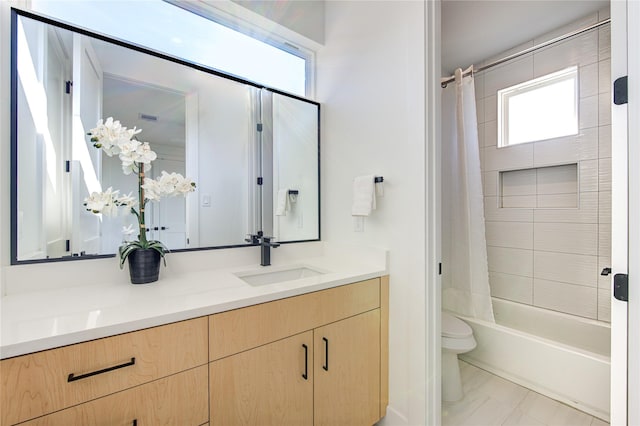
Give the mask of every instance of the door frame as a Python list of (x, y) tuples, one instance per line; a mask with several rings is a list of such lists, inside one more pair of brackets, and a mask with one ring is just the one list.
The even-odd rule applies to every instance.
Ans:
[(640, 75), (640, 27), (640, 3), (636, 1), (612, 0), (611, 5), (611, 72), (612, 82), (620, 77), (629, 76), (628, 99), (632, 100), (626, 105), (612, 105), (612, 269), (614, 274), (628, 274), (629, 302), (622, 302), (611, 296), (611, 425), (640, 425), (640, 407), (637, 403), (640, 397), (640, 364), (636, 361), (640, 355), (640, 298), (634, 297), (634, 289), (639, 287), (640, 263), (628, 259), (638, 259), (640, 255), (640, 179), (640, 171), (637, 166), (640, 161), (640, 145), (628, 142), (640, 138), (640, 123), (628, 118), (640, 115), (640, 104), (634, 100), (640, 99), (640, 86), (637, 82)]
[(640, 1), (627, 1), (627, 18), (626, 22), (627, 30), (627, 66), (629, 86), (628, 93), (628, 117), (635, 117), (628, 120), (628, 251), (628, 259), (634, 259), (628, 262), (629, 286), (627, 337), (628, 348), (627, 355), (627, 421), (630, 426), (640, 424), (640, 406), (638, 402), (640, 398), (640, 364), (638, 360), (640, 356), (640, 299), (636, 290), (640, 287), (640, 245), (640, 170), (638, 166), (640, 162), (640, 147), (637, 142), (640, 137), (640, 124), (637, 119), (640, 114), (640, 103), (636, 101), (640, 98), (640, 37)]
[(417, 351), (416, 357), (423, 357), (424, 365), (411, 364), (415, 376), (424, 378), (418, 386), (412, 386), (418, 406), (424, 410), (421, 417), (427, 425), (442, 425), (441, 418), (441, 283), (440, 267), (442, 258), (441, 241), (441, 126), (441, 88), (440, 83), (441, 73), (441, 1), (426, 1), (424, 6), (425, 38), (425, 67), (426, 92), (425, 140), (427, 145), (425, 149), (425, 228), (426, 234), (424, 252), (425, 252), (424, 273), (426, 280), (424, 292), (424, 301), (415, 305), (422, 305), (424, 310), (423, 324), (419, 324), (425, 338), (419, 342), (421, 346)]

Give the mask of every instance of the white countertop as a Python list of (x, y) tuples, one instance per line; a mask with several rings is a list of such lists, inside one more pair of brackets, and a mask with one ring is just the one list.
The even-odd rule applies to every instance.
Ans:
[[(159, 282), (141, 285), (132, 285), (120, 278), (117, 282), (69, 286), (49, 285), (37, 290), (5, 294), (0, 301), (0, 358), (7, 358), (47, 349), (165, 324), (342, 285), (388, 274), (387, 251), (368, 248), (361, 251), (339, 247), (328, 248), (324, 243), (316, 243), (320, 249), (302, 250), (306, 254), (318, 255), (310, 257), (282, 256), (287, 258), (278, 263), (278, 252), (274, 256), (274, 265), (265, 267), (255, 263), (187, 272), (161, 273)], [(252, 287), (234, 274), (246, 271), (274, 271), (291, 268), (295, 266), (304, 266), (324, 272), (323, 274), (280, 283)], [(73, 274), (74, 265), (67, 265), (68, 273)], [(292, 254), (295, 249), (294, 244), (290, 246), (287, 250)], [(112, 261), (109, 266), (117, 267)]]

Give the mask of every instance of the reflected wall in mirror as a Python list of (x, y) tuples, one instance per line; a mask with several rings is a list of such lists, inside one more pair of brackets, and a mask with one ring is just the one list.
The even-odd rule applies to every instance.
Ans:
[[(143, 131), (136, 137), (149, 143), (158, 156), (149, 173), (152, 177), (164, 170), (190, 176), (198, 185), (195, 195), (185, 198), (177, 197), (150, 204), (146, 216), (151, 238), (161, 240), (172, 250), (243, 246), (246, 236), (262, 230), (262, 223), (271, 223), (277, 216), (271, 211), (262, 213), (260, 199), (272, 198), (261, 194), (267, 189), (257, 184), (261, 172), (266, 181), (278, 180), (274, 188), (288, 187), (301, 190), (297, 203), (291, 209), (286, 223), (280, 220), (275, 229), (281, 242), (319, 239), (318, 182), (318, 103), (267, 91), (275, 112), (270, 128), (275, 135), (257, 131), (263, 119), (263, 89), (253, 84), (152, 52), (44, 19), (25, 12), (12, 10), (12, 59), (12, 263), (112, 255), (122, 242), (121, 227), (135, 223), (133, 214), (113, 218), (96, 216), (84, 210), (83, 201), (90, 193), (112, 187), (125, 194), (135, 189), (135, 179), (123, 175), (118, 157), (109, 157), (93, 147), (86, 134), (102, 118), (113, 117), (129, 128), (137, 127)], [(261, 170), (264, 141), (274, 141), (273, 169)], [(296, 138), (306, 137), (315, 133), (314, 141), (306, 139), (296, 146)], [(314, 144), (315, 157), (302, 153)], [(291, 115), (288, 111), (297, 109), (305, 113)], [(266, 171), (277, 171), (276, 176), (264, 175)]]
[(272, 94), (273, 140), (273, 234), (277, 239), (285, 241), (296, 240), (310, 240), (316, 238), (318, 231), (317, 226), (319, 222), (319, 175), (317, 169), (310, 169), (309, 165), (318, 164), (319, 160), (318, 144), (319, 120), (318, 106), (275, 93)]

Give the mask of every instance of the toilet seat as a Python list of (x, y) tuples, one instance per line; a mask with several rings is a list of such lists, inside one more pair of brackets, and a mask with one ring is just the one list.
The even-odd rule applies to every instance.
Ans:
[(442, 337), (457, 339), (467, 338), (472, 336), (473, 332), (470, 326), (461, 320), (454, 316), (445, 312), (442, 312), (442, 320), (441, 333)]

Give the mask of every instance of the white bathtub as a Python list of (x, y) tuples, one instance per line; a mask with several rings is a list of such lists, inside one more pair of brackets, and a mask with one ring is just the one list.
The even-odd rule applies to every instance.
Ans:
[(610, 388), (610, 328), (608, 324), (499, 299), (492, 298), (496, 324), (461, 316), (472, 328), (478, 344), (477, 348), (459, 358), (481, 368), (609, 422)]

